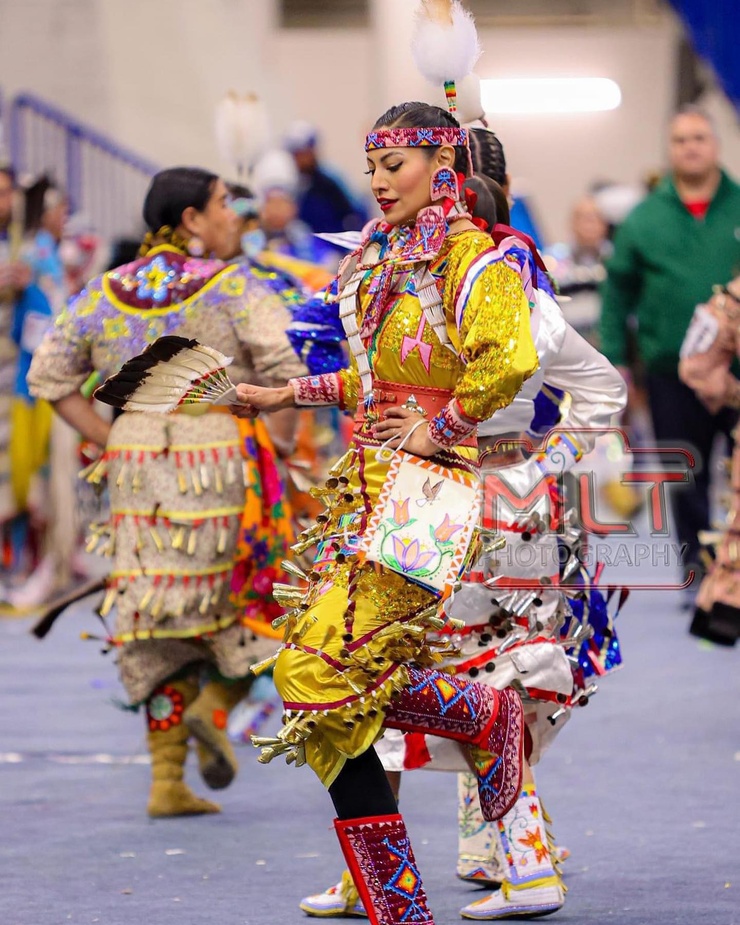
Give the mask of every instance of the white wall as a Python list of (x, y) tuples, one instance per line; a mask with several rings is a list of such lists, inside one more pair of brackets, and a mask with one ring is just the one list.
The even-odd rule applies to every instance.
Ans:
[[(491, 125), (505, 144), (510, 173), (532, 196), (546, 236), (550, 241), (566, 238), (571, 204), (596, 178), (638, 184), (648, 173), (665, 167), (666, 128), (674, 106), (676, 51), (680, 28), (669, 14), (659, 25), (639, 27), (529, 29), (525, 28), (480, 29), (480, 38), (484, 53), (475, 70), (482, 77), (553, 76), (601, 76), (613, 78), (622, 88), (623, 104), (613, 112), (570, 115), (490, 117)], [(421, 81), (408, 55), (409, 0), (374, 0), (384, 17), (382, 28), (367, 32), (339, 33), (292, 30), (277, 35), (275, 61), (281, 71), (284, 95), (291, 105), (292, 114), (315, 122), (323, 128), (325, 154), (355, 185), (363, 183), (364, 157), (360, 139), (374, 119), (392, 103), (418, 97), (443, 104), (443, 96)], [(740, 177), (740, 135), (734, 111), (719, 93), (708, 103), (719, 124), (724, 142), (725, 162), (734, 174)], [(388, 15), (388, 3), (396, 5), (396, 16)], [(326, 86), (326, 94), (316, 92), (316, 87)], [(297, 65), (308, 57), (310, 66)]]
[[(293, 118), (308, 118), (322, 130), (325, 155), (357, 189), (365, 189), (363, 137), (371, 123), (390, 103), (421, 95), (436, 97), (415, 72), (408, 53), (408, 36), (415, 0), (373, 0), (374, 22), (368, 30), (275, 30), (275, 0), (0, 0), (0, 85), (8, 96), (23, 88), (39, 93), (163, 165), (186, 162), (221, 168), (212, 130), (214, 105), (228, 89), (258, 92), (270, 105), (278, 133)], [(658, 26), (622, 28), (481, 29), (481, 40), (485, 53), (476, 70), (481, 76), (564, 75), (610, 76), (622, 86), (623, 105), (615, 112), (575, 116), (497, 117), (493, 126), (504, 141), (512, 175), (528, 183), (549, 239), (565, 236), (569, 206), (595, 177), (631, 182), (663, 164), (665, 129), (672, 107), (677, 26), (668, 15)], [(721, 98), (710, 103), (723, 128), (726, 164), (740, 176), (740, 142), (735, 115)]]
[(29, 90), (70, 109), (78, 116), (103, 128), (110, 127), (106, 73), (105, 47), (96, 40), (100, 33), (103, 7), (99, 0), (0, 0), (0, 84), (6, 101), (20, 90)]
[[(357, 189), (362, 189), (365, 178), (360, 173), (366, 169), (363, 142), (374, 110), (372, 81), (366, 78), (372, 71), (372, 43), (368, 33), (356, 30), (329, 31), (317, 33), (313, 30), (290, 30), (279, 35), (275, 42), (274, 68), (277, 74), (285, 107), (277, 119), (279, 130), (294, 118), (305, 118), (320, 127), (323, 153), (335, 165), (342, 168), (348, 181)], [(311, 55), (308, 64), (305, 55)]]
[(217, 167), (218, 160), (213, 131), (213, 108), (228, 89), (254, 90), (271, 100), (271, 42), (273, 34), (274, 0), (0, 0), (0, 86), (8, 99), (21, 90), (33, 91), (162, 165), (188, 162)]
[(615, 80), (622, 90), (622, 106), (610, 112), (557, 115), (528, 116), (504, 115), (490, 118), (491, 126), (499, 134), (505, 146), (510, 173), (522, 179), (531, 190), (546, 237), (559, 240), (566, 233), (567, 216), (573, 200), (596, 178), (627, 182), (639, 181), (646, 172), (662, 166), (665, 128), (673, 104), (676, 33), (669, 20), (663, 26), (643, 28), (561, 28), (549, 33), (515, 29), (481, 34), (485, 53), (476, 69), (481, 77), (518, 76), (603, 76)]
[(107, 81), (116, 135), (139, 150), (145, 151), (164, 165), (195, 163), (212, 168), (220, 166), (213, 131), (213, 112), (218, 101), (230, 88), (240, 92), (252, 91), (269, 98), (273, 0), (99, 0), (104, 11), (102, 30), (107, 52)]

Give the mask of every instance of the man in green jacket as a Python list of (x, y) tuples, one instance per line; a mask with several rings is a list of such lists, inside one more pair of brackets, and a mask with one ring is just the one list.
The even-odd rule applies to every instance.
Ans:
[(724, 284), (740, 272), (740, 186), (720, 168), (718, 140), (709, 116), (690, 106), (675, 116), (670, 127), (670, 174), (630, 214), (615, 235), (613, 256), (607, 264), (608, 277), (604, 284), (601, 323), (601, 349), (630, 382), (630, 372), (627, 366), (627, 333), (633, 318), (637, 323), (637, 346), (646, 374), (646, 383), (655, 436), (659, 444), (689, 449), (695, 454), (694, 485), (672, 493), (674, 518), (680, 542), (686, 546), (683, 561), (687, 569), (699, 567), (698, 531), (709, 528), (709, 458), (716, 434), (730, 432), (737, 415), (728, 409), (712, 415), (678, 378), (679, 350), (696, 305), (709, 299), (714, 284)]

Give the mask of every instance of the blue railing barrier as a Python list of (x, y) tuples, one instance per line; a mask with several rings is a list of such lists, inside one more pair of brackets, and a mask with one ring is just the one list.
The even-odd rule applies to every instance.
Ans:
[(160, 169), (157, 165), (69, 115), (57, 107), (29, 93), (21, 93), (10, 104), (8, 121), (10, 157), (18, 175), (48, 173), (63, 185), (69, 198), (71, 212), (81, 214), (94, 232), (108, 239), (126, 236), (140, 237), (142, 230), (141, 209), (145, 191), (153, 174)]

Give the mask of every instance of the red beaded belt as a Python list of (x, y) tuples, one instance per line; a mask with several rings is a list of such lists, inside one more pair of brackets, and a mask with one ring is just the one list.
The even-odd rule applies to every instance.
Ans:
[[(373, 391), (373, 411), (379, 418), (391, 407), (405, 406), (422, 414), (431, 421), (449, 402), (453, 394), (451, 390), (419, 386), (406, 383), (398, 383), (375, 380)], [(360, 432), (366, 423), (365, 410), (360, 402), (355, 418), (355, 432)], [(456, 445), (467, 447), (477, 447), (477, 438), (475, 432)]]

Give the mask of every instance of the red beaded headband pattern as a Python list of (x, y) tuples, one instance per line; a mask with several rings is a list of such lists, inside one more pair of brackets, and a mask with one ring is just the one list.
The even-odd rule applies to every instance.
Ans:
[(450, 126), (448, 127), (409, 127), (382, 129), (371, 132), (366, 136), (365, 149), (367, 151), (383, 148), (396, 147), (441, 146), (447, 145), (468, 147), (468, 130)]

